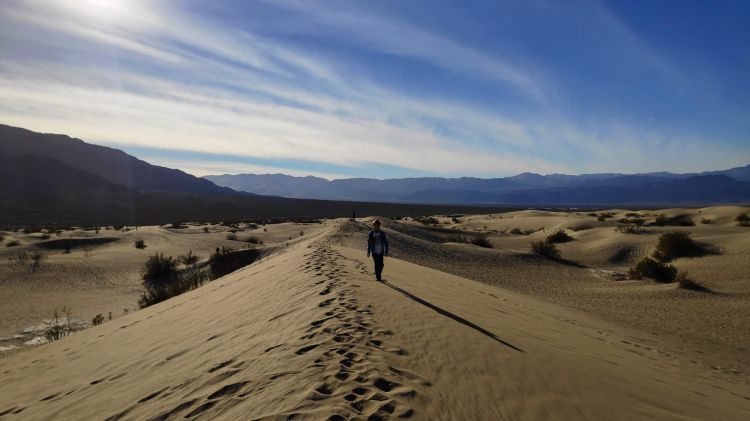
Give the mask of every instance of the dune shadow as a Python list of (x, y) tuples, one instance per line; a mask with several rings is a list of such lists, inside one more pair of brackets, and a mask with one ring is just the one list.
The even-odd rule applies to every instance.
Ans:
[(519, 352), (526, 352), (510, 343), (500, 338), (493, 333), (459, 316), (439, 307), (404, 290), (390, 283), (386, 280), (383, 280), (382, 283), (400, 293), (406, 297), (435, 311), (438, 313), (475, 330), (507, 347)]

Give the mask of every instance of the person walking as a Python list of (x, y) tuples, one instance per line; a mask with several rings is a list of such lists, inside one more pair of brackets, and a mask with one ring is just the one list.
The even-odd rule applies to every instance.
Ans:
[(384, 265), (384, 257), (388, 255), (389, 247), (388, 241), (385, 232), (381, 230), (381, 223), (378, 219), (373, 222), (373, 227), (368, 236), (368, 241), (367, 256), (373, 256), (375, 272), (377, 281), (382, 281), (382, 272)]

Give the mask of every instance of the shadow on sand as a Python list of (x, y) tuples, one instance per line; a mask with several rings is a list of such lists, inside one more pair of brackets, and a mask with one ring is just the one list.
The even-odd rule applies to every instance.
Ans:
[(395, 290), (408, 298), (429, 308), (444, 316), (452, 319), (457, 322), (469, 327), (498, 342), (518, 352), (526, 352), (521, 349), (506, 341), (500, 338), (493, 333), (461, 317), (441, 308), (406, 291), (392, 284), (385, 280), (381, 283)]

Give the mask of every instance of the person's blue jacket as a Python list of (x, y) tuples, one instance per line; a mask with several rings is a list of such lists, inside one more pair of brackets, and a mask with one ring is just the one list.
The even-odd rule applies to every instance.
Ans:
[[(368, 235), (368, 242), (367, 251), (368, 255), (374, 253), (374, 240), (373, 235), (375, 231), (372, 229)], [(383, 250), (384, 255), (388, 255), (389, 245), (387, 237), (384, 231), (380, 230), (382, 240)]]

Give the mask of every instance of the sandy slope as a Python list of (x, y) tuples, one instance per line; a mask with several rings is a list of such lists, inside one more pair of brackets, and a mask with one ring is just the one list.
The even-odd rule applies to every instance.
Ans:
[[(108, 316), (109, 311), (116, 317), (137, 308), (137, 301), (142, 291), (140, 271), (145, 261), (156, 252), (176, 257), (191, 251), (205, 260), (217, 246), (243, 248), (249, 245), (241, 240), (254, 236), (268, 245), (297, 241), (303, 232), (308, 236), (317, 232), (323, 227), (319, 224), (279, 223), (236, 232), (237, 241), (227, 239), (230, 227), (215, 224), (191, 226), (183, 229), (153, 226), (143, 226), (125, 233), (117, 230), (103, 228), (97, 235), (92, 231), (67, 231), (46, 241), (40, 240), (38, 234), (27, 235), (20, 233), (6, 234), (4, 242), (0, 244), (0, 337), (8, 337), (25, 328), (50, 318), (55, 307), (71, 306), (75, 317), (88, 320), (98, 313)], [(47, 249), (42, 247), (45, 242), (67, 240), (113, 240), (109, 242), (73, 248), (71, 253), (65, 255), (62, 249)], [(37, 269), (29, 264), (19, 266), (9, 259), (23, 252), (30, 252), (42, 251), (47, 257)], [(136, 238), (144, 239), (146, 249), (136, 249), (133, 245)], [(5, 247), (14, 238), (22, 242), (19, 247)], [(1, 346), (8, 341), (0, 341)]]
[(643, 335), (564, 308), (397, 259), (387, 259), (386, 284), (375, 283), (368, 272), (369, 264), (361, 249), (344, 246), (361, 237), (357, 225), (341, 222), (329, 225), (321, 235), (186, 294), (44, 346), (0, 360), (0, 413), (9, 419), (289, 419), (382, 419), (399, 417), (421, 419), (746, 419), (750, 414), (750, 391), (747, 386), (728, 382), (641, 341)]

